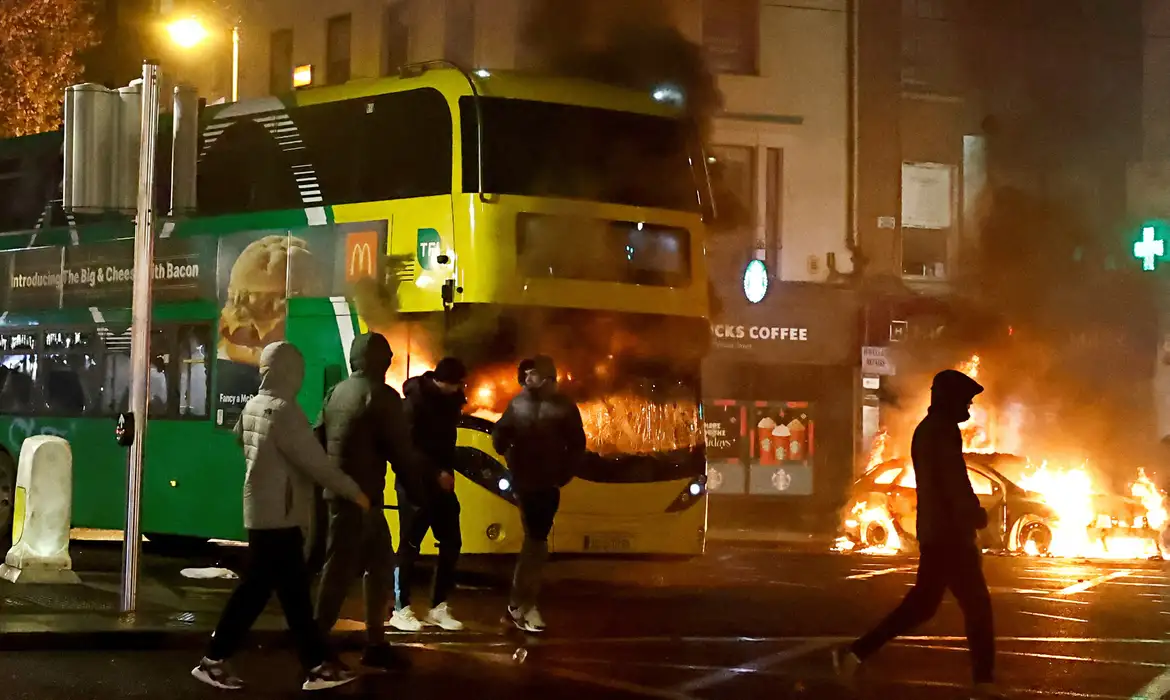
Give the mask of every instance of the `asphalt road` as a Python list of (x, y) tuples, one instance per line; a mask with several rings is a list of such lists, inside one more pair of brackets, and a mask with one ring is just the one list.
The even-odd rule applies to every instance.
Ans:
[[(504, 630), (498, 621), (504, 602), (503, 590), (463, 587), (451, 602), (472, 627), (466, 632), (395, 636), (416, 663), (413, 671), (402, 675), (368, 676), (337, 695), (360, 697), (453, 698), (464, 694), (477, 700), (524, 697), (587, 698), (855, 698), (905, 699), (964, 698), (969, 674), (958, 608), (948, 600), (937, 619), (868, 663), (858, 691), (850, 695), (830, 679), (828, 648), (865, 630), (899, 600), (913, 580), (914, 559), (725, 548), (689, 562), (560, 560), (552, 565), (543, 607), (551, 631), (534, 643)], [(1162, 562), (1089, 562), (988, 556), (984, 564), (993, 593), (998, 641), (997, 663), (1003, 685), (1020, 698), (1170, 698), (1170, 577)], [(39, 699), (139, 697), (200, 698), (216, 695), (187, 676), (194, 661), (190, 652), (111, 653), (95, 650), (81, 653), (21, 652), (0, 656), (0, 685), (9, 697)], [(252, 686), (239, 696), (261, 698), (299, 695), (295, 660), (287, 651), (254, 650), (240, 656), (237, 667)], [(352, 601), (346, 616), (358, 615), (357, 601)]]

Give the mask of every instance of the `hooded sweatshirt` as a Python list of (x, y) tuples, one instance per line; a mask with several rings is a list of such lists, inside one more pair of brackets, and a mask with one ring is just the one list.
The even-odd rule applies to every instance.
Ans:
[[(431, 470), (425, 457), (412, 448), (409, 424), (400, 394), (384, 383), (393, 355), (388, 341), (381, 334), (367, 333), (356, 337), (350, 349), (351, 375), (333, 388), (325, 400), (317, 425), (324, 428), (326, 452), (342, 471), (354, 479), (375, 507), (384, 505), (387, 463), (393, 468), (397, 482), (413, 495), (423, 499)], [(338, 494), (327, 489), (326, 496), (334, 499)]]
[(408, 380), (403, 387), (407, 415), (409, 419), (414, 447), (428, 456), (432, 468), (453, 473), (458, 424), (467, 400), (462, 390), (445, 394), (435, 383), (434, 372), (427, 372), (422, 375)]
[(295, 400), (306, 372), (303, 357), (294, 345), (282, 342), (266, 346), (260, 357), (261, 384), (258, 394), (247, 402), (235, 429), (243, 446), (246, 459), (246, 473), (243, 494), (245, 528), (260, 530), (298, 527), (305, 532), (311, 527), (314, 513), (314, 483), (355, 501), (361, 493), (358, 485), (333, 465), (314, 436), (307, 418)]
[(975, 544), (977, 531), (987, 525), (986, 514), (972, 488), (964, 459), (962, 437), (959, 425), (969, 419), (969, 405), (973, 398), (983, 391), (983, 387), (966, 375), (953, 370), (947, 370), (936, 375), (932, 389), (932, 402), (927, 414), (914, 431), (911, 452), (917, 487), (917, 533), (919, 541), (924, 543)]
[(517, 491), (533, 491), (564, 486), (572, 478), (585, 454), (586, 438), (579, 409), (574, 402), (557, 390), (555, 369), (550, 359), (541, 357), (532, 362), (531, 368), (543, 378), (543, 383), (529, 382), (511, 402), (493, 430), (492, 438), (495, 450), (506, 458)]

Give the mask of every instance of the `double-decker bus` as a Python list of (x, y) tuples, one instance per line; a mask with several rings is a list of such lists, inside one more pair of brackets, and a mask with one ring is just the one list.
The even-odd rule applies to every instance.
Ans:
[[(582, 408), (591, 454), (567, 488), (550, 544), (556, 552), (695, 554), (703, 550), (706, 515), (705, 464), (699, 402), (699, 366), (709, 338), (702, 212), (706, 203), (705, 160), (693, 132), (672, 106), (644, 95), (581, 81), (423, 65), (404, 68), (401, 75), (206, 108), (200, 124), (197, 214), (162, 222), (156, 247), (150, 414), (142, 495), (142, 529), (152, 539), (239, 539), (243, 534), (239, 498), (244, 462), (229, 428), (258, 385), (258, 351), (269, 342), (285, 338), (304, 351), (308, 374), (299, 401), (312, 418), (329, 388), (348, 373), (348, 347), (357, 333), (373, 329), (389, 336), (396, 355), (388, 380), (393, 386), (430, 368), (444, 353), (460, 356), (470, 368), (467, 412), (460, 427), (456, 469), (466, 553), (517, 552), (523, 535), (506, 463), (491, 447), (491, 425), (518, 389), (517, 361), (541, 352), (558, 360), (562, 387)], [(124, 519), (126, 454), (112, 439), (112, 417), (125, 408), (129, 377), (131, 222), (115, 218), (2, 234), (0, 345), (0, 487), (12, 490), (13, 467), (24, 437), (48, 432), (69, 438), (75, 455), (73, 525), (119, 529)], [(392, 478), (387, 490), (388, 520), (397, 529)]]

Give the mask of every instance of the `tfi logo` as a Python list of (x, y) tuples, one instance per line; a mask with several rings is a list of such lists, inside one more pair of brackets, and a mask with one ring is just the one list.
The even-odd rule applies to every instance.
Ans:
[(377, 265), (377, 255), (379, 238), (377, 232), (355, 232), (347, 235), (346, 242), (347, 260), (346, 277), (347, 281), (353, 281), (364, 278), (374, 277)]
[(441, 253), (441, 237), (437, 230), (430, 228), (418, 229), (417, 238), (417, 258), (421, 268), (425, 270), (431, 270), (437, 265), (436, 260)]

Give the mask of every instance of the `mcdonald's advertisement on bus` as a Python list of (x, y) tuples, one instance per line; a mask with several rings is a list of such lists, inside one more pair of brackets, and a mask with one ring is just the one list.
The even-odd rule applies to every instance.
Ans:
[(220, 239), (217, 259), (220, 310), (217, 343), (217, 425), (229, 428), (234, 425), (245, 403), (260, 390), (259, 361), (263, 347), (286, 338), (287, 302), (290, 298), (349, 296), (354, 283), (364, 278), (378, 278), (385, 257), (387, 226), (385, 221), (367, 223), (314, 226), (301, 229), (250, 231), (227, 235)]

